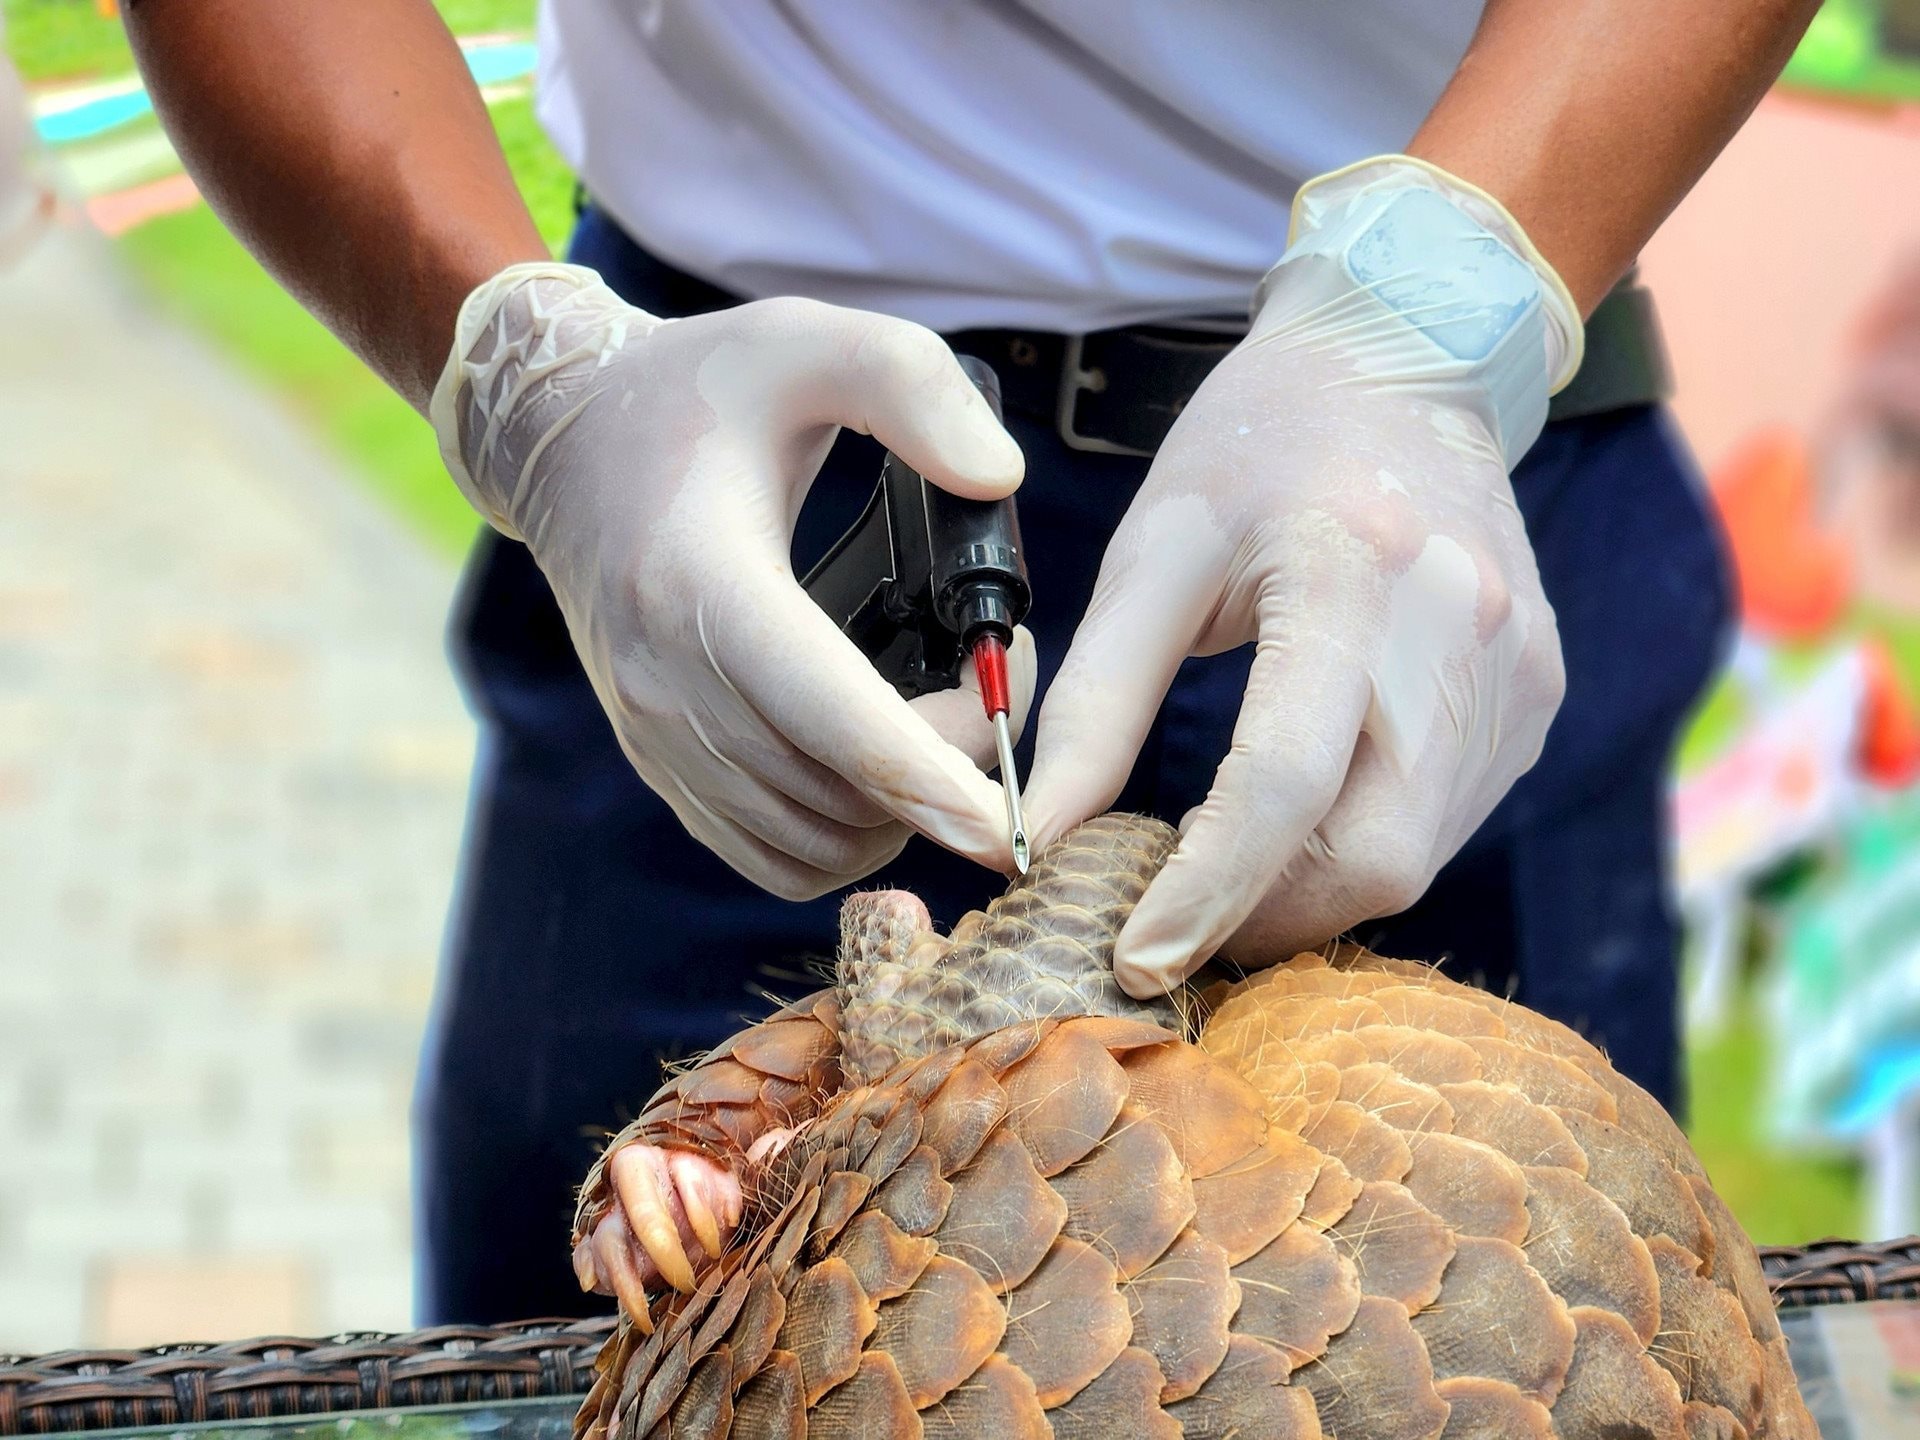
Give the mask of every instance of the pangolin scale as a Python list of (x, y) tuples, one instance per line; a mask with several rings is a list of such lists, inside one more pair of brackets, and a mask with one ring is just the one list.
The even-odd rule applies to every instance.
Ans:
[[(1175, 840), (1158, 821), (1105, 815), (1059, 840), (1003, 898), (940, 938), (906, 896), (856, 896), (844, 915), (838, 983), (749, 1028), (664, 1086), (638, 1120), (615, 1138), (582, 1189), (577, 1239), (614, 1205), (607, 1157), (633, 1142), (706, 1154), (749, 1176), (747, 1213), (724, 1256), (646, 1323), (623, 1315), (576, 1425), (582, 1440), (718, 1437), (1234, 1437), (1238, 1440), (1815, 1440), (1753, 1248), (1666, 1113), (1570, 1029), (1416, 965), (1348, 947), (1294, 959), (1176, 1004), (1131, 1001), (1110, 978), (1112, 938)], [(774, 1161), (747, 1165), (745, 1152), (775, 1126), (797, 1132)]]

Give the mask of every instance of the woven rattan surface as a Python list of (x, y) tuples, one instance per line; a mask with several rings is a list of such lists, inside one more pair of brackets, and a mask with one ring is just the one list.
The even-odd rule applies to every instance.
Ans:
[(1880, 1300), (1920, 1298), (1920, 1235), (1869, 1244), (1835, 1238), (1802, 1247), (1760, 1247), (1762, 1263), (1779, 1309)]
[(591, 1382), (594, 1357), (612, 1329), (610, 1318), (582, 1321), (538, 1320), (500, 1327), (437, 1327), (399, 1335), (367, 1334), (318, 1339), (266, 1337), (213, 1345), (177, 1345), (141, 1351), (68, 1351), (28, 1359), (0, 1356), (0, 1435), (33, 1434), (483, 1402), (585, 1393)]
[[(594, 1357), (612, 1328), (610, 1319), (580, 1321), (538, 1320), (500, 1327), (439, 1327), (399, 1335), (367, 1334), (318, 1339), (266, 1337), (214, 1345), (177, 1345), (141, 1351), (68, 1351), (34, 1358), (0, 1357), (0, 1435), (36, 1434), (444, 1405), (582, 1394), (592, 1382)], [(1761, 1250), (1764, 1266), (1781, 1308), (1920, 1297), (1920, 1237), (1868, 1244), (1842, 1240)]]

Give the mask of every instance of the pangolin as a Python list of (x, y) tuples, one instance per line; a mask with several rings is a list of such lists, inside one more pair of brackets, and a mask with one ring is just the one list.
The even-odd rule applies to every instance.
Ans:
[[(1174, 998), (1131, 1000), (1111, 978), (1112, 941), (1177, 837), (1158, 821), (1105, 815), (1063, 836), (1002, 897), (940, 937), (913, 896), (887, 891), (846, 902), (835, 986), (779, 1011), (672, 1078), (593, 1166), (580, 1195), (574, 1257), (583, 1282), (620, 1294), (623, 1314), (575, 1426), (582, 1440), (713, 1437), (1216, 1437), (1351, 1440), (1814, 1440), (1754, 1250), (1667, 1113), (1572, 1030), (1418, 965), (1341, 946)], [(661, 1279), (674, 1287), (649, 1315), (646, 1287)]]

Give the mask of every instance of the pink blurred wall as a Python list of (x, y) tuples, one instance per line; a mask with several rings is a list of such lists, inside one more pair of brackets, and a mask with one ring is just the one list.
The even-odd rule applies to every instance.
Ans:
[(1710, 468), (1745, 434), (1768, 422), (1787, 422), (1807, 431), (1823, 412), (1845, 357), (1845, 337), (1862, 304), (1883, 281), (1896, 256), (1920, 244), (1920, 108), (1870, 110), (1788, 94), (1769, 97), (1645, 251), (1642, 274), (1654, 291), (1679, 380), (1676, 411), (1702, 463)]

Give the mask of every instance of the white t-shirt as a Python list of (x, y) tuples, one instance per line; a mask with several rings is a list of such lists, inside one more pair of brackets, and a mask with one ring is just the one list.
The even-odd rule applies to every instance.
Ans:
[(1370, 154), (1402, 149), (1452, 74), (1479, 18), (1480, 0), (542, 0), (539, 111), (549, 133), (598, 201), (649, 251), (746, 297), (796, 293), (906, 316), (940, 329), (1015, 325), (1072, 332), (1177, 316), (1244, 313), (1253, 284), (1284, 248), (1289, 200), (1302, 180)]

